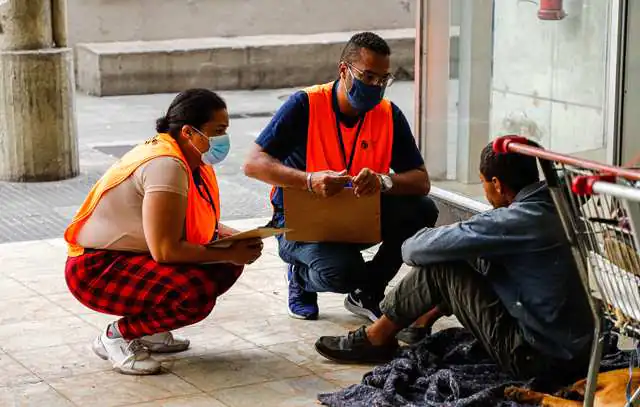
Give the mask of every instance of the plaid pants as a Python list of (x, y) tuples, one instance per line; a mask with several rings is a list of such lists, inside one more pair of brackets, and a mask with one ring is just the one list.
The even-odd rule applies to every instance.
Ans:
[(66, 282), (72, 294), (84, 305), (96, 311), (123, 317), (118, 322), (118, 327), (124, 339), (132, 339), (156, 333), (168, 331), (199, 322), (211, 313), (218, 296), (226, 292), (236, 281), (243, 271), (243, 267), (227, 264), (197, 265), (169, 265), (156, 263), (149, 254), (142, 254), (101, 250), (88, 250), (84, 255), (67, 258), (65, 273)]

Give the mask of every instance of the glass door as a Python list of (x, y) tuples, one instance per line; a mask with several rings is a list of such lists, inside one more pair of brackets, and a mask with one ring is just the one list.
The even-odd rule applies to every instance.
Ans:
[(631, 164), (640, 168), (640, 1), (634, 0), (626, 0), (626, 20), (625, 35), (622, 108), (620, 148), (618, 153), (620, 164)]

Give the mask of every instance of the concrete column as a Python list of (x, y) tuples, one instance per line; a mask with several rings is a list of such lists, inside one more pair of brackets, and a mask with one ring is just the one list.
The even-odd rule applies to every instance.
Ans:
[(493, 23), (493, 0), (461, 0), (461, 9), (459, 83), (457, 159), (456, 158), (457, 180), (464, 183), (478, 183), (478, 171), (480, 159), (480, 153), (490, 138), (490, 116), (491, 98)]
[(65, 17), (58, 14), (65, 6), (58, 0), (6, 0), (0, 3), (0, 180), (17, 182), (62, 180), (79, 174), (79, 163), (77, 141), (77, 127), (75, 118), (73, 54), (70, 48), (54, 48), (54, 40), (64, 45), (66, 37)]
[(420, 0), (418, 9), (416, 38), (418, 42), (416, 50), (416, 84), (417, 88), (416, 113), (416, 132), (420, 138), (420, 145), (427, 168), (432, 179), (447, 179), (447, 138), (449, 122), (448, 112), (449, 98), (450, 26), (450, 0)]

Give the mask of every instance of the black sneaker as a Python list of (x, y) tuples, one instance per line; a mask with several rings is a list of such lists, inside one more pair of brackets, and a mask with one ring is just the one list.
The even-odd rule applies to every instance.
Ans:
[(377, 321), (382, 315), (379, 305), (381, 299), (375, 299), (369, 296), (363, 294), (363, 292), (358, 290), (347, 295), (344, 301), (344, 305), (346, 309), (356, 315), (364, 317), (373, 322)]
[(361, 326), (358, 330), (348, 333), (347, 336), (325, 336), (318, 339), (315, 345), (316, 351), (321, 355), (330, 360), (341, 363), (384, 363), (393, 359), (398, 348), (398, 343), (394, 340), (392, 344), (381, 346), (375, 346), (370, 343), (366, 335), (365, 326)]
[(396, 339), (400, 341), (409, 345), (413, 345), (423, 340), (423, 339), (431, 334), (431, 329), (426, 327), (409, 327), (402, 330), (396, 335)]

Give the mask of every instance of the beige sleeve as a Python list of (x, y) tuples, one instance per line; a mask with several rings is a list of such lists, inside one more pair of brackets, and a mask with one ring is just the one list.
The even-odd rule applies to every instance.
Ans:
[(142, 195), (153, 192), (172, 192), (187, 197), (189, 185), (188, 174), (186, 169), (181, 161), (172, 157), (159, 157), (151, 160), (147, 163), (138, 168), (134, 174), (136, 185)]

